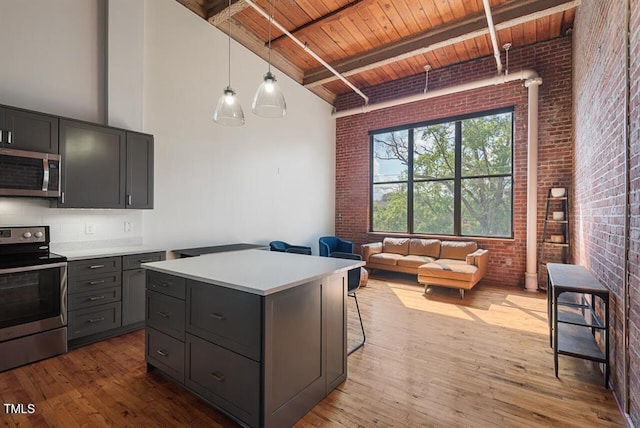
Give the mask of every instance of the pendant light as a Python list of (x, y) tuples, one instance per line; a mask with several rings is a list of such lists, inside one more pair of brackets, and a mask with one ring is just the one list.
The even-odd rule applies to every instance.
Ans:
[(228, 85), (224, 88), (223, 93), (218, 100), (213, 116), (214, 123), (215, 122), (222, 125), (233, 126), (241, 126), (245, 123), (243, 110), (236, 96), (236, 93), (231, 86), (230, 77), (231, 79), (231, 0), (229, 0), (228, 15)]
[(269, 0), (269, 14), (268, 37), (268, 72), (264, 75), (264, 79), (262, 83), (259, 87), (253, 99), (252, 110), (256, 115), (267, 118), (274, 118), (283, 117), (286, 112), (286, 103), (281, 90), (273, 73), (271, 73), (271, 26), (273, 18), (273, 11), (272, 0)]

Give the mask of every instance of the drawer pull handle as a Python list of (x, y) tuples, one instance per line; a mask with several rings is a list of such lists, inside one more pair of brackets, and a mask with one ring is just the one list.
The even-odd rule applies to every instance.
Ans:
[(224, 381), (225, 376), (223, 374), (219, 374), (215, 372), (209, 374), (217, 381), (220, 382)]
[(105, 318), (103, 317), (99, 318), (93, 319), (88, 319), (87, 322), (90, 323), (97, 323), (103, 321), (104, 321)]
[(105, 283), (105, 280), (95, 280), (93, 281), (89, 281), (88, 284), (91, 285), (95, 285)]
[(170, 356), (169, 355), (167, 351), (166, 353), (166, 351), (161, 349), (162, 350), (157, 350), (156, 353), (161, 356), (166, 357)]
[(165, 318), (169, 318), (169, 314), (166, 313), (161, 311), (158, 311), (158, 313), (161, 317)]
[(225, 318), (222, 314), (216, 313), (211, 313), (210, 316), (218, 320), (225, 320)]
[(106, 266), (102, 264), (99, 265), (93, 265), (89, 266), (89, 269), (96, 269), (103, 268)]
[(144, 263), (151, 262), (154, 260), (150, 258), (148, 259), (140, 259), (138, 262), (140, 263)]
[[(169, 287), (169, 284), (166, 282), (160, 282), (158, 285), (162, 287)], [(156, 285), (158, 284), (153, 284), (154, 287), (158, 286)]]
[(104, 299), (105, 297), (106, 296), (103, 295), (99, 296), (90, 297), (86, 300), (92, 301), (96, 301)]

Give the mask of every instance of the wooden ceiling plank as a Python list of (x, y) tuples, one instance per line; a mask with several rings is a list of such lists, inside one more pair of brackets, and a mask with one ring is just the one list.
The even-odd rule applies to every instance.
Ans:
[(526, 43), (524, 43), (524, 37), (523, 26), (524, 25), (521, 24), (510, 27), (511, 35), (511, 43), (515, 46), (522, 46)]
[(533, 21), (529, 22), (523, 23), (524, 32), (525, 44), (533, 44), (537, 40), (536, 25), (536, 21)]
[(435, 7), (438, 11), (438, 13), (444, 23), (451, 22), (455, 20), (454, 14), (449, 4), (450, 0), (443, 0), (434, 2)]
[(554, 38), (563, 35), (562, 29), (563, 19), (563, 14), (557, 14), (549, 17), (549, 34), (550, 38)]
[(444, 24), (442, 17), (437, 9), (433, 0), (420, 0), (421, 9), (422, 9), (427, 19), (430, 24), (430, 28), (436, 28)]
[(367, 8), (371, 15), (372, 19), (369, 25), (373, 25), (381, 30), (381, 37), (384, 41), (384, 43), (390, 43), (395, 40), (399, 40), (399, 35), (395, 29), (392, 23), (385, 14), (382, 8), (377, 3), (373, 3), (367, 7)]
[[(361, 28), (357, 27), (354, 21), (345, 17), (339, 21), (341, 25), (345, 28), (345, 30), (354, 35), (355, 43), (360, 46), (360, 51), (366, 51), (370, 50), (374, 48), (374, 46), (369, 39), (368, 34), (361, 31)], [(367, 31), (368, 29), (364, 30)]]
[[(356, 57), (347, 58), (331, 65), (338, 71), (348, 76), (395, 61), (466, 40), (488, 32), (484, 13), (431, 31), (425, 32), (399, 42), (389, 44), (372, 52), (361, 54)], [(574, 8), (579, 4), (581, 0), (528, 0), (520, 2), (507, 4), (493, 11), (493, 18), (497, 29), (505, 28), (555, 13), (560, 13), (567, 9)], [(324, 69), (319, 68), (305, 73), (304, 85), (320, 85), (336, 78)]]
[(394, 4), (398, 13), (412, 35), (422, 30), (425, 27), (421, 27), (420, 24), (416, 18), (412, 9), (408, 1), (406, 0), (397, 0)]
[(412, 14), (400, 14), (399, 8), (404, 4), (404, 0), (397, 0), (394, 2), (385, 3), (381, 8), (398, 35), (402, 38), (407, 37), (421, 30), (420, 28), (415, 29), (411, 28), (411, 22), (407, 21), (412, 19)]
[[(307, 22), (302, 25), (297, 27), (292, 30), (289, 30), (291, 34), (295, 35), (297, 33), (307, 28), (329, 20), (331, 18), (335, 16), (339, 19), (343, 16), (345, 11), (350, 11), (350, 9), (363, 1), (364, 0), (354, 0), (339, 8), (317, 18)], [(273, 38), (272, 43), (273, 44), (277, 43), (281, 38), (286, 37), (286, 34), (274, 39)]]

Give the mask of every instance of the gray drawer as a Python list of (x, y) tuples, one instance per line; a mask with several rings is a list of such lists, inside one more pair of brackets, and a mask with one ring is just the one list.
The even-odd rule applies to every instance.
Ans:
[(187, 335), (187, 348), (188, 370), (185, 381), (186, 385), (214, 403), (238, 417), (251, 426), (259, 426), (260, 414), (260, 392), (261, 388), (260, 369), (260, 364), (252, 360), (191, 335)]
[(185, 362), (185, 353), (184, 342), (179, 341), (174, 338), (152, 328), (146, 327), (146, 358), (147, 362), (160, 369), (180, 382), (184, 384)]
[(76, 310), (68, 312), (68, 340), (70, 340), (91, 334), (97, 333), (121, 326), (121, 304), (118, 302), (95, 307)]
[(117, 272), (121, 271), (121, 266), (122, 262), (121, 257), (115, 257), (99, 258), (77, 261), (68, 262), (68, 272), (69, 276), (74, 278), (79, 275), (83, 275), (94, 274), (99, 275), (104, 272)]
[(148, 253), (122, 256), (122, 269), (125, 270), (136, 269), (140, 268), (141, 263), (151, 262), (164, 260), (165, 252), (154, 252)]
[(190, 280), (187, 280), (188, 293), (187, 298), (187, 331), (193, 334), (257, 361), (261, 361), (262, 301), (260, 296), (223, 287)]
[(146, 288), (155, 291), (184, 300), (185, 296), (185, 279), (153, 271), (148, 271), (146, 284)]
[(146, 295), (146, 325), (153, 327), (171, 336), (184, 341), (185, 337), (185, 302), (176, 298), (147, 290)]
[(68, 297), (68, 308), (70, 311), (78, 309), (97, 306), (109, 303), (117, 302), (121, 301), (121, 286), (107, 288), (96, 290), (91, 290), (79, 293), (71, 294)]
[(121, 271), (115, 272), (102, 272), (98, 274), (89, 275), (85, 275), (78, 277), (68, 277), (68, 290), (69, 294), (94, 290), (117, 286), (121, 286)]

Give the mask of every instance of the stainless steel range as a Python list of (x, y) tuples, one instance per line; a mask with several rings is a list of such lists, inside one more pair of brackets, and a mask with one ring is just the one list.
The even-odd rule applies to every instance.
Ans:
[(0, 228), (0, 371), (6, 370), (66, 352), (67, 348), (67, 312), (66, 308), (67, 280), (67, 258), (49, 252), (50, 235), (48, 226), (36, 226), (32, 227), (14, 227)]

